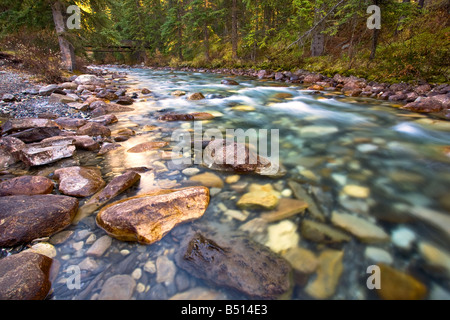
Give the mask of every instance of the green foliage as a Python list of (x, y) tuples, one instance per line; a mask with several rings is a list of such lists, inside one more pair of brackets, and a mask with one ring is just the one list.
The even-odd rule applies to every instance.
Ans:
[[(67, 5), (77, 3), (82, 5), (82, 30), (70, 30), (67, 35), (79, 55), (83, 55), (87, 45), (99, 48), (130, 43), (135, 49), (130, 53), (96, 53), (93, 58), (101, 62), (135, 63), (144, 61), (149, 64), (160, 65), (203, 67), (260, 68), (276, 70), (294, 70), (300, 68), (332, 75), (337, 72), (347, 75), (351, 74), (381, 81), (420, 78), (431, 81), (449, 81), (449, 39), (448, 0), (432, 0), (423, 8), (418, 8), (418, 1), (404, 2), (400, 0), (235, 0), (80, 0), (76, 1), (60, 0)], [(55, 48), (57, 44), (52, 18), (51, 5), (55, 0), (2, 0), (0, 4), (0, 39), (25, 33), (37, 36), (41, 31), (53, 36), (53, 42), (48, 46)], [(382, 26), (379, 36), (375, 59), (370, 61), (374, 32), (366, 28), (367, 7), (376, 3), (380, 6)], [(316, 33), (325, 34), (325, 52), (323, 57), (310, 57), (311, 40)], [(234, 22), (238, 32), (238, 59), (234, 58), (231, 43)], [(232, 12), (237, 12), (237, 20), (232, 19)]]

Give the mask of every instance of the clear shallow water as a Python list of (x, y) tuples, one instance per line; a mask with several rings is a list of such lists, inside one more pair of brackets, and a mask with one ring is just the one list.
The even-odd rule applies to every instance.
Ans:
[[(294, 197), (287, 181), (293, 180), (299, 183), (327, 218), (327, 225), (334, 226), (328, 221), (333, 211), (356, 214), (376, 224), (392, 237), (392, 241), (381, 244), (366, 244), (353, 237), (351, 241), (342, 245), (324, 245), (303, 238), (299, 227), (295, 232), (300, 235), (299, 247), (306, 248), (318, 256), (322, 250), (329, 248), (343, 250), (343, 271), (332, 299), (372, 299), (378, 296), (366, 288), (367, 266), (377, 263), (366, 252), (367, 246), (382, 249), (392, 258), (391, 266), (418, 277), (428, 288), (428, 298), (448, 298), (450, 294), (450, 260), (448, 251), (450, 234), (450, 158), (445, 154), (450, 141), (450, 124), (400, 110), (386, 102), (370, 99), (349, 98), (333, 92), (316, 93), (299, 86), (234, 77), (241, 85), (231, 86), (219, 84), (227, 76), (201, 73), (170, 72), (133, 69), (128, 71), (129, 90), (147, 88), (153, 92), (133, 105), (134, 112), (117, 115), (119, 122), (111, 127), (112, 131), (123, 128), (130, 128), (136, 131), (136, 136), (120, 144), (125, 148), (94, 158), (89, 154), (79, 154), (77, 160), (82, 165), (99, 165), (106, 180), (122, 173), (125, 168), (150, 167), (155, 170), (143, 173), (139, 184), (121, 195), (120, 199), (161, 188), (176, 188), (189, 185), (186, 176), (170, 164), (169, 154), (162, 155), (159, 151), (136, 154), (126, 153), (129, 148), (146, 141), (171, 141), (171, 134), (176, 129), (192, 130), (195, 125), (191, 122), (163, 122), (157, 120), (162, 111), (172, 111), (176, 113), (209, 112), (216, 116), (214, 120), (201, 121), (203, 130), (218, 129), (224, 133), (226, 129), (279, 129), (280, 160), (288, 172), (282, 179), (251, 175), (241, 176), (239, 183), (269, 184), (284, 197)], [(245, 295), (223, 288), (215, 287), (176, 268), (176, 276), (170, 281), (160, 282), (152, 264), (161, 256), (165, 255), (172, 261), (178, 245), (174, 236), (184, 232), (186, 226), (179, 226), (158, 243), (148, 246), (113, 240), (111, 247), (99, 258), (87, 257), (86, 252), (94, 239), (106, 234), (96, 226), (93, 215), (67, 230), (75, 231), (68, 240), (55, 246), (61, 266), (53, 292), (52, 299), (96, 299), (105, 280), (116, 274), (134, 274), (137, 286), (132, 295), (132, 299), (167, 299), (178, 293), (198, 287), (216, 290), (229, 299), (248, 299)], [(243, 224), (259, 216), (265, 210), (249, 210), (247, 219), (242, 221), (231, 218), (224, 213), (227, 209), (239, 210), (236, 204), (242, 193), (226, 182), (221, 190), (215, 190), (207, 211), (199, 223), (218, 223), (225, 232), (238, 230)], [(82, 265), (81, 288), (72, 290), (67, 287), (68, 266)], [(441, 254), (438, 266), (418, 250), (423, 243), (431, 244)], [(207, 99), (196, 101), (170, 95), (177, 89), (187, 93), (202, 92)], [(296, 285), (291, 299), (310, 299), (303, 286)], [(404, 250), (400, 247), (405, 228), (414, 239), (410, 248)], [(369, 193), (358, 197), (346, 190), (346, 186), (360, 186)], [(247, 232), (248, 237), (264, 243), (269, 235)], [(304, 215), (298, 215), (288, 219), (298, 226), (304, 218), (309, 217), (308, 212)], [(213, 172), (225, 180), (229, 173)], [(203, 172), (209, 171), (200, 166), (193, 165)], [(147, 126), (156, 126), (151, 132)], [(288, 93), (291, 97), (279, 96)], [(176, 142), (172, 142), (169, 152)]]

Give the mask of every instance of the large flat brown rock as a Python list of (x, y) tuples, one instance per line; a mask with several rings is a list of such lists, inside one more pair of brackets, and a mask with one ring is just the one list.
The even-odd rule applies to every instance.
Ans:
[(103, 208), (97, 215), (97, 224), (111, 236), (124, 241), (136, 241), (143, 244), (151, 244), (161, 239), (177, 225), (197, 219), (203, 216), (209, 204), (209, 189), (205, 187), (190, 187), (188, 188), (173, 190), (162, 190), (155, 193), (138, 196), (115, 202)]
[(0, 260), (0, 300), (41, 300), (45, 299), (49, 292), (51, 287), (51, 283), (49, 277), (51, 265), (53, 260), (47, 256), (27, 251), (19, 253)]
[(0, 247), (11, 247), (20, 244), (27, 243), (38, 238), (50, 236), (64, 229), (70, 224), (76, 213), (78, 208), (78, 200), (71, 197), (56, 195), (39, 195), (25, 196), (14, 196), (0, 197)]

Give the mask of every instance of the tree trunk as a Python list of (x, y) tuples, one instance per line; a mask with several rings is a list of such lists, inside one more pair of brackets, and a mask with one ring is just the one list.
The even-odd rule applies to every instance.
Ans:
[(422, 9), (424, 5), (425, 1), (426, 0), (419, 0), (418, 5), (419, 8)]
[(232, 47), (232, 58), (237, 61), (238, 57), (237, 53), (238, 47), (238, 41), (237, 20), (237, 0), (232, 0), (232, 33), (231, 37)]
[[(179, 58), (182, 62), (184, 59), (183, 54), (183, 50), (182, 46), (183, 38), (182, 24), (180, 23), (179, 23), (177, 31), (178, 35), (178, 43), (177, 41), (178, 53)], [(183, 14), (183, 9), (181, 6), (183, 5), (180, 3), (178, 3), (179, 6), (177, 12), (178, 21), (181, 21)]]
[(204, 43), (205, 55), (205, 59), (208, 61), (210, 61), (210, 57), (209, 42), (209, 32), (207, 23), (205, 23), (204, 26)]
[(371, 60), (373, 60), (375, 58), (377, 45), (378, 44), (378, 40), (379, 32), (380, 30), (375, 28), (374, 30), (373, 28), (373, 34), (372, 45), (371, 54), (369, 58)]
[[(319, 24), (313, 33), (311, 47), (311, 56), (316, 57), (314, 56), (319, 56), (323, 55), (324, 49), (324, 44), (325, 38), (323, 34), (321, 32), (323, 29), (322, 24)], [(321, 12), (321, 8), (317, 7), (315, 8), (314, 23), (315, 24), (319, 23), (319, 21), (321, 21), (323, 17), (320, 13)]]
[[(371, 53), (369, 59), (369, 60), (373, 60), (375, 58), (378, 41), (379, 33), (380, 30), (376, 28), (373, 29), (372, 46)], [(379, 5), (379, 1), (378, 0), (374, 0), (374, 4), (377, 5)]]
[(66, 30), (64, 18), (64, 7), (60, 1), (56, 1), (52, 6), (53, 19), (54, 21), (59, 43), (61, 54), (62, 64), (65, 69), (72, 71), (76, 69), (76, 65), (74, 48), (72, 44), (67, 40), (65, 36)]

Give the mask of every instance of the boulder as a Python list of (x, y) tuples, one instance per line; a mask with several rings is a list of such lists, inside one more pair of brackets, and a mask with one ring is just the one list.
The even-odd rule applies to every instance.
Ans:
[(81, 85), (101, 85), (105, 83), (106, 82), (102, 79), (94, 75), (85, 74), (77, 77), (74, 81), (76, 84)]
[(132, 97), (126, 96), (121, 96), (116, 103), (120, 105), (132, 105), (134, 103), (134, 99)]
[(22, 149), (20, 154), (20, 158), (26, 165), (31, 166), (37, 166), (44, 165), (55, 162), (61, 159), (72, 157), (76, 149), (76, 148), (73, 144), (73, 139), (66, 139), (48, 142), (43, 142), (31, 144), (28, 145)]
[(42, 128), (33, 128), (18, 132), (10, 135), (10, 137), (14, 137), (26, 143), (29, 143), (38, 142), (44, 139), (60, 135), (61, 131), (59, 127), (44, 127)]
[(32, 252), (26, 251), (5, 258), (0, 260), (0, 300), (44, 300), (47, 296), (51, 288), (50, 275), (51, 267), (53, 260), (47, 256)]
[(96, 219), (98, 226), (105, 230), (109, 235), (120, 240), (127, 241), (137, 241), (143, 244), (151, 244), (161, 239), (178, 224), (188, 222), (200, 218), (205, 212), (209, 204), (209, 189), (205, 187), (191, 187), (177, 190), (163, 190), (153, 193), (138, 196), (115, 202), (103, 208), (98, 214)]
[(86, 136), (68, 135), (66, 136), (58, 136), (45, 139), (40, 142), (43, 143), (57, 143), (61, 142), (64, 143), (64, 141), (71, 141), (70, 143), (72, 144), (78, 149), (86, 150), (91, 151), (96, 151), (100, 149), (99, 143), (95, 141), (92, 137)]
[(266, 247), (247, 238), (227, 233), (226, 238), (216, 234), (213, 239), (210, 235), (197, 234), (186, 237), (175, 257), (176, 264), (193, 276), (203, 279), (215, 285), (234, 289), (252, 298), (265, 299), (275, 299), (288, 296), (292, 288), (292, 269), (289, 263)]
[(56, 195), (38, 195), (26, 196), (21, 195), (17, 196), (12, 196), (0, 197), (0, 221), (3, 221), (0, 225), (0, 247), (9, 247), (30, 242), (35, 239), (50, 236), (60, 231), (69, 226), (77, 211), (78, 207), (78, 200), (71, 197)]
[(53, 190), (54, 185), (52, 181), (46, 177), (38, 176), (21, 176), (1, 182), (0, 185), (0, 196), (23, 195), (27, 195), (50, 194)]
[(61, 128), (71, 130), (75, 130), (81, 127), (87, 123), (88, 122), (84, 119), (78, 119), (65, 117), (62, 117), (55, 119), (55, 121)]
[(50, 96), (54, 91), (58, 89), (58, 85), (54, 84), (46, 86), (45, 86), (39, 89), (39, 95), (44, 96)]
[(70, 103), (77, 102), (78, 98), (78, 97), (76, 98), (72, 96), (68, 95), (64, 95), (55, 93), (50, 94), (49, 103)]
[(77, 135), (98, 136), (106, 137), (110, 137), (111, 135), (111, 131), (106, 126), (93, 122), (88, 122), (87, 124), (81, 127), (77, 130)]
[(226, 79), (225, 79), (221, 81), (221, 84), (228, 85), (239, 85), (239, 83), (234, 80)]
[(5, 102), (13, 102), (17, 100), (17, 99), (14, 95), (10, 94), (4, 94), (2, 98), (2, 101)]
[(200, 100), (205, 99), (204, 95), (202, 93), (198, 92), (196, 93), (194, 93), (190, 95), (187, 99), (191, 101)]
[(107, 114), (109, 115), (104, 115), (92, 118), (88, 121), (93, 122), (105, 126), (118, 122), (118, 121), (117, 117), (113, 114)]
[(107, 100), (111, 101), (119, 99), (119, 96), (114, 93), (107, 90), (103, 90), (99, 92), (98, 92), (96, 96), (98, 98)]
[(257, 154), (251, 150), (244, 144), (236, 142), (218, 139), (216, 139), (208, 144), (204, 150), (203, 155), (203, 165), (204, 165), (211, 169), (221, 171), (230, 171), (240, 173), (254, 173), (271, 176), (284, 175), (286, 170), (278, 163), (271, 163), (268, 159)]
[(59, 191), (66, 195), (78, 197), (85, 197), (90, 196), (94, 194), (102, 188), (106, 184), (102, 178), (100, 170), (96, 168), (74, 167), (69, 167), (56, 170), (54, 173), (55, 178), (59, 180)]
[(21, 119), (11, 119), (6, 122), (2, 126), (2, 133), (4, 134), (13, 132), (17, 131), (21, 131), (33, 128), (39, 128), (58, 127), (57, 123), (52, 120), (35, 118), (23, 118)]

